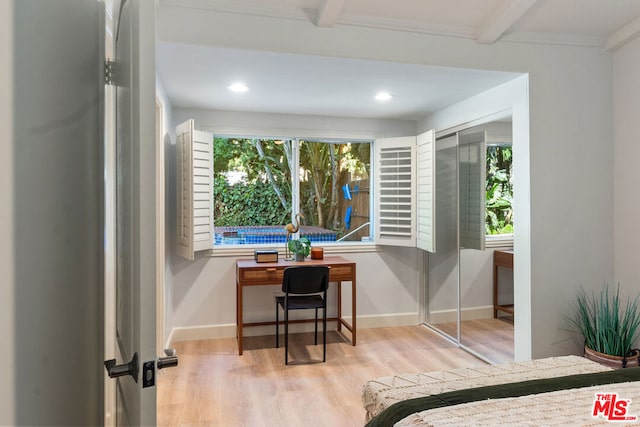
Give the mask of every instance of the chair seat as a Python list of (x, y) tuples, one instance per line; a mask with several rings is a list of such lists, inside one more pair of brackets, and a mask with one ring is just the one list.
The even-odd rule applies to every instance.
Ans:
[[(289, 309), (292, 310), (300, 309), (319, 308), (323, 308), (324, 305), (322, 295), (309, 295), (293, 296), (289, 295)], [(284, 309), (285, 300), (285, 296), (277, 296), (276, 300)]]

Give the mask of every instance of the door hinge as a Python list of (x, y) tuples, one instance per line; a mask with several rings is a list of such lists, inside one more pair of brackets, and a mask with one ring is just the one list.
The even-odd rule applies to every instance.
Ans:
[(106, 60), (104, 65), (104, 69), (105, 85), (115, 85), (116, 83), (116, 62), (111, 60)]

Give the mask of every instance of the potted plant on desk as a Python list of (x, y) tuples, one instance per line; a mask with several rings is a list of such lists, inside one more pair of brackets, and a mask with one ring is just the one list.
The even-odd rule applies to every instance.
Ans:
[(569, 320), (584, 338), (585, 357), (608, 366), (620, 368), (635, 366), (639, 366), (640, 351), (632, 348), (640, 332), (640, 313), (638, 306), (640, 299), (640, 295), (633, 300), (627, 299), (626, 304), (622, 305), (619, 294), (619, 284), (614, 295), (609, 295), (609, 285), (605, 283), (598, 296), (594, 291), (590, 296), (582, 288), (576, 299), (574, 317)]
[(295, 256), (295, 261), (304, 261), (305, 257), (307, 257), (310, 253), (311, 247), (311, 243), (308, 237), (300, 237), (299, 239), (293, 240), (289, 240), (287, 244), (289, 249)]

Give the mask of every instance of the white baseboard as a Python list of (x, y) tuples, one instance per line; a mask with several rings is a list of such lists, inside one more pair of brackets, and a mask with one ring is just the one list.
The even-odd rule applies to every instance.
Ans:
[[(357, 321), (357, 328), (372, 328), (389, 327), (412, 326), (417, 325), (422, 323), (417, 312), (413, 313), (392, 314), (384, 315), (372, 315), (358, 316)], [(350, 322), (352, 318), (345, 317), (346, 322)]]
[[(493, 316), (493, 306), (482, 306), (480, 307), (475, 307), (463, 309), (461, 311), (461, 320), (472, 320), (492, 318)], [(457, 310), (453, 309), (451, 310), (447, 310), (431, 311), (429, 318), (428, 323), (435, 324), (453, 322), (457, 322)]]
[[(173, 328), (168, 338), (166, 347), (171, 348), (175, 342), (237, 337), (236, 336), (236, 324), (226, 324), (222, 325), (206, 325), (187, 327), (179, 327)], [(418, 313), (404, 313), (400, 314), (375, 316), (358, 316), (357, 321), (357, 329), (387, 327), (410, 326), (420, 324)], [(245, 327), (243, 330), (243, 336), (258, 336), (275, 335), (275, 326), (271, 325)], [(312, 332), (314, 329), (314, 323), (297, 323), (290, 325), (290, 332), (294, 333), (301, 332)], [(336, 330), (336, 321), (331, 322), (327, 322), (327, 330)], [(345, 317), (345, 320), (350, 323), (352, 318)], [(281, 325), (281, 334), (284, 328)]]

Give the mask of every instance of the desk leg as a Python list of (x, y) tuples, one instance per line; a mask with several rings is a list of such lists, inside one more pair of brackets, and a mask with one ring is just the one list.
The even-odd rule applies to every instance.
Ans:
[(356, 286), (355, 269), (354, 265), (354, 275), (352, 279), (352, 321), (352, 345), (356, 347), (356, 330), (357, 332), (356, 321), (357, 318), (356, 313)]
[(498, 300), (498, 267), (495, 261), (495, 256), (494, 254), (493, 276), (493, 317), (495, 318), (499, 317), (497, 316), (498, 310), (497, 311)]
[(236, 284), (237, 288), (236, 311), (236, 321), (237, 333), (238, 349), (239, 355), (243, 355), (243, 300), (242, 302), (243, 293), (242, 286), (237, 282)]
[(337, 325), (337, 330), (341, 332), (342, 322), (342, 299), (341, 286), (341, 282), (337, 282), (337, 320), (338, 318)]
[[(352, 283), (352, 318), (350, 326), (346, 322), (345, 325), (350, 331), (352, 335), (352, 345), (356, 347), (356, 333), (357, 329), (356, 322), (356, 287), (355, 274)], [(342, 316), (342, 289), (341, 282), (337, 282), (338, 301), (337, 310), (337, 330), (341, 331), (344, 320)]]

